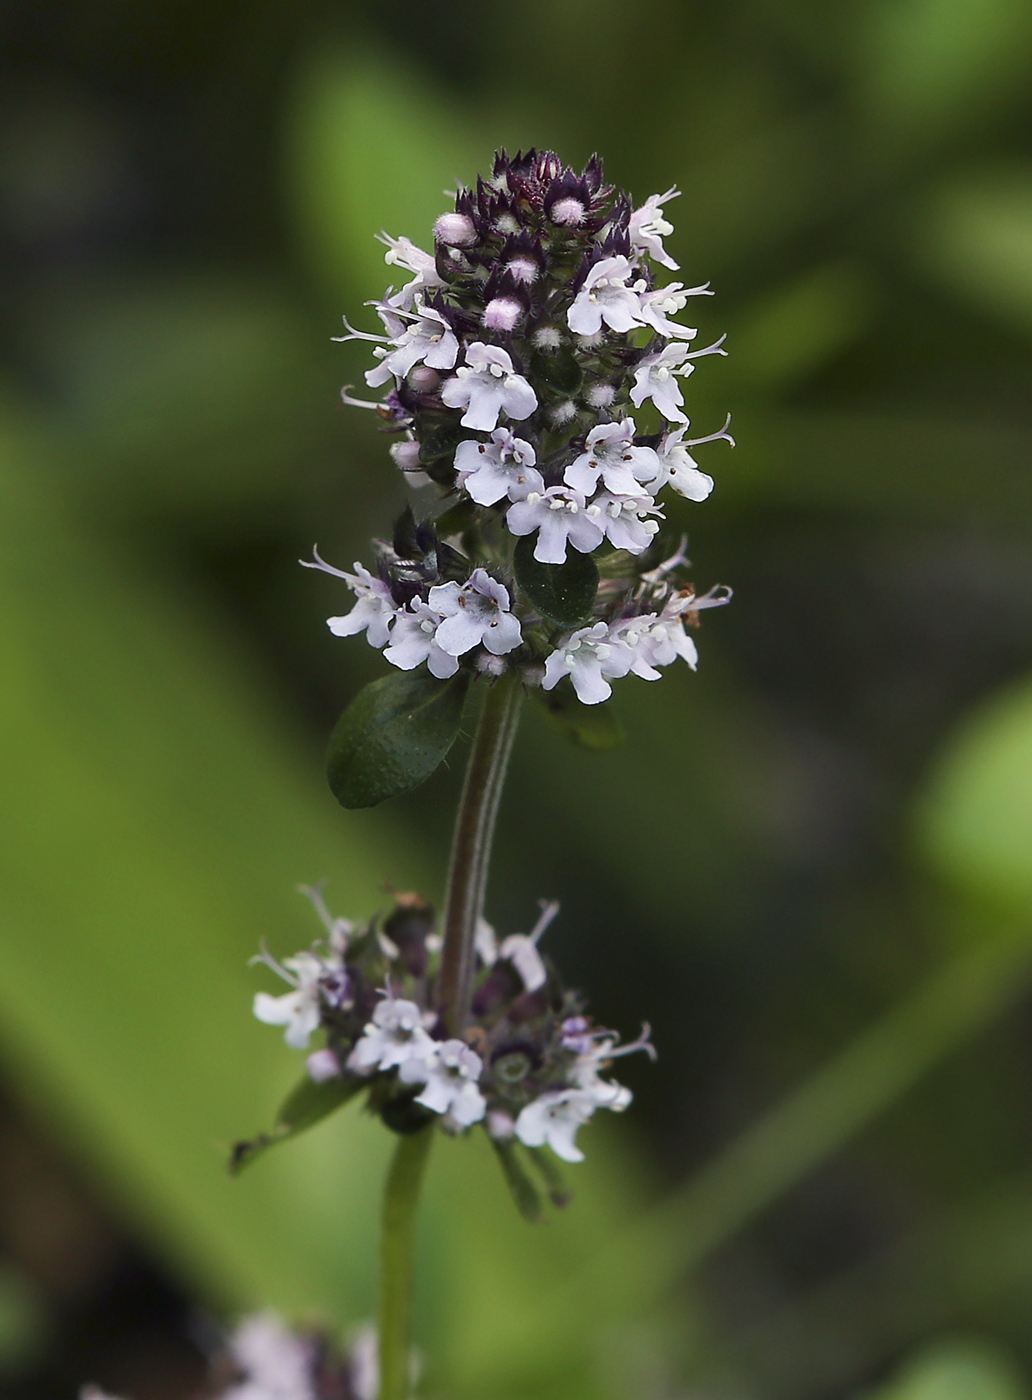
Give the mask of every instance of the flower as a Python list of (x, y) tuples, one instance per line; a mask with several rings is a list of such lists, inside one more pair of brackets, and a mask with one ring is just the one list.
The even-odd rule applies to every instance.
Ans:
[(625, 333), (643, 324), (640, 299), (636, 292), (625, 284), (635, 274), (628, 259), (623, 255), (601, 259), (590, 269), (581, 288), (567, 314), (567, 322), (571, 331), (580, 336), (593, 336), (599, 333), (604, 323), (616, 332)]
[(641, 477), (642, 484), (657, 493), (666, 483), (685, 498), (698, 502), (705, 500), (713, 489), (714, 481), (710, 476), (700, 470), (687, 449), (692, 443), (684, 443), (682, 439), (689, 426), (686, 421), (682, 426), (665, 434), (660, 442), (655, 455), (658, 470), (652, 478)]
[[(458, 340), (441, 313), (418, 303), (413, 313), (394, 313), (383, 308), (381, 315), (390, 331), (392, 322), (403, 327), (390, 343), (395, 347), (389, 351), (382, 346), (373, 352), (380, 360), (380, 364), (365, 373), (366, 383), (371, 387), (377, 387), (389, 381), (392, 376), (401, 381), (418, 364), (422, 363), (436, 370), (449, 370), (454, 367), (459, 351)], [(406, 327), (398, 318), (404, 314), (412, 315), (412, 324)]]
[(703, 286), (687, 289), (682, 283), (676, 282), (649, 291), (643, 281), (634, 285), (640, 296), (640, 315), (641, 323), (649, 326), (658, 333), (667, 338), (691, 340), (698, 334), (697, 329), (684, 327), (668, 318), (683, 310), (690, 296), (710, 294), (708, 287)]
[(455, 1123), (462, 1127), (468, 1127), (481, 1120), (486, 1113), (486, 1101), (477, 1086), (483, 1067), (482, 1059), (461, 1040), (451, 1039), (436, 1045), (434, 1056), (423, 1061), (412, 1059), (401, 1066), (399, 1077), (406, 1082), (423, 1082), (427, 1085), (414, 1101), (439, 1114), (448, 1114)]
[(389, 248), (383, 257), (386, 264), (399, 266), (414, 273), (415, 277), (398, 292), (388, 294), (387, 301), (390, 306), (401, 309), (411, 309), (417, 295), (427, 290), (441, 289), (446, 285), (437, 271), (434, 256), (417, 247), (405, 236), (395, 239), (383, 232), (377, 237)]
[(673, 227), (660, 211), (663, 204), (681, 194), (675, 186), (662, 195), (650, 195), (642, 206), (631, 213), (628, 228), (628, 234), (632, 248), (647, 253), (653, 260), (672, 270), (677, 270), (679, 265), (665, 252), (662, 241), (663, 237), (668, 236), (674, 231)]
[(312, 1340), (298, 1336), (286, 1327), (276, 1315), (270, 1312), (244, 1319), (230, 1338), (230, 1353), (245, 1378), (224, 1391), (220, 1400), (315, 1400), (314, 1370), (316, 1357)]
[(613, 691), (606, 678), (619, 678), (628, 674), (634, 658), (631, 650), (619, 635), (603, 621), (574, 631), (547, 657), (542, 688), (552, 690), (565, 675), (569, 675), (579, 700), (586, 704), (596, 704), (608, 699)]
[(661, 414), (669, 421), (687, 425), (688, 420), (682, 409), (684, 399), (676, 376), (693, 373), (694, 363), (684, 363), (689, 357), (688, 346), (682, 343), (671, 342), (659, 352), (642, 361), (636, 369), (630, 398), (638, 409), (646, 399), (651, 399)]
[(460, 421), (462, 425), (480, 431), (492, 432), (497, 425), (499, 414), (504, 411), (510, 419), (519, 420), (529, 417), (537, 407), (537, 396), (526, 379), (515, 372), (511, 358), (505, 350), (479, 342), (474, 342), (466, 348), (465, 364), (459, 367), (454, 377), (447, 380), (441, 388), (441, 399), (450, 408), (466, 407), (466, 411)]
[(360, 562), (354, 564), (355, 574), (349, 574), (326, 563), (315, 549), (313, 561), (300, 561), (305, 567), (314, 568), (344, 580), (359, 600), (348, 614), (327, 619), (327, 625), (335, 636), (351, 636), (365, 631), (370, 645), (382, 649), (389, 639), (391, 626), (398, 610), (387, 583), (373, 576)]
[(504, 939), (494, 956), (511, 962), (522, 980), (526, 992), (533, 993), (545, 985), (548, 979), (547, 969), (537, 948), (538, 942), (559, 911), (559, 903), (554, 901), (544, 901), (542, 905), (542, 911), (530, 934), (513, 934)]
[(585, 495), (571, 488), (556, 486), (546, 490), (530, 489), (526, 496), (509, 507), (506, 518), (507, 529), (520, 537), (538, 530), (538, 537), (533, 557), (541, 563), (565, 563), (567, 542), (583, 553), (589, 553), (601, 543), (605, 535), (598, 507), (588, 507)]
[(587, 497), (594, 493), (601, 478), (607, 490), (616, 494), (639, 495), (639, 481), (651, 471), (655, 471), (653, 449), (633, 445), (636, 426), (633, 419), (628, 418), (621, 421), (597, 426), (587, 434), (585, 450), (565, 469), (563, 481)]
[(479, 644), (495, 655), (504, 655), (520, 645), (522, 638), (520, 623), (511, 613), (509, 593), (505, 587), (481, 568), (474, 571), (465, 584), (451, 582), (431, 588), (429, 592), (429, 606), (443, 617), (436, 630), (434, 641), (443, 652), (455, 657), (461, 656)]
[(431, 673), (439, 679), (447, 679), (456, 673), (459, 664), (457, 658), (441, 648), (436, 641), (437, 629), (444, 619), (442, 614), (421, 601), (413, 600), (406, 609), (397, 612), (390, 645), (384, 649), (384, 657), (393, 665), (403, 670), (413, 670), (425, 661)]
[(424, 1027), (423, 1013), (415, 1002), (387, 996), (377, 1006), (347, 1060), (347, 1067), (352, 1073), (367, 1074), (377, 1070), (383, 1071), (404, 1065), (408, 1061), (428, 1062), (436, 1052), (436, 1046)]
[(340, 973), (343, 969), (341, 960), (336, 957), (330, 965), (312, 953), (301, 953), (285, 959), (281, 965), (264, 951), (253, 961), (262, 961), (295, 989), (278, 997), (260, 992), (254, 996), (252, 1013), (265, 1024), (285, 1026), (285, 1042), (293, 1049), (305, 1049), (320, 1022), (321, 980), (328, 972)]
[(458, 482), (475, 502), (485, 506), (493, 505), (515, 490), (517, 499), (522, 487), (529, 483), (528, 489), (544, 490), (544, 481), (534, 469), (536, 458), (535, 450), (529, 442), (514, 436), (508, 428), (497, 428), (492, 432), (490, 444), (467, 438), (456, 449), (454, 463), (458, 476)]
[(662, 515), (651, 496), (640, 492), (634, 496), (618, 496), (608, 493), (601, 493), (592, 503), (591, 510), (600, 512), (598, 519), (606, 535), (615, 548), (622, 549), (634, 555), (642, 553), (648, 546), (660, 527), (657, 521), (644, 518), (648, 515)]
[(530, 1147), (549, 1146), (555, 1154), (563, 1160), (572, 1163), (584, 1161), (584, 1153), (576, 1147), (575, 1138), (578, 1129), (590, 1119), (597, 1105), (593, 1093), (578, 1089), (564, 1089), (546, 1092), (524, 1107), (516, 1119), (515, 1134), (524, 1145)]

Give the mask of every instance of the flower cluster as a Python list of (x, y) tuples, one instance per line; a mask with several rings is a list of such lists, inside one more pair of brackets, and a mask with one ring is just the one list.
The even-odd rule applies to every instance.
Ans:
[(307, 1073), (315, 1083), (344, 1079), (369, 1092), (369, 1105), (395, 1131), (412, 1131), (436, 1118), (452, 1134), (482, 1123), (496, 1145), (515, 1140), (532, 1149), (546, 1146), (567, 1162), (583, 1160), (575, 1135), (597, 1108), (624, 1110), (632, 1098), (629, 1090), (603, 1076), (612, 1059), (639, 1049), (654, 1054), (646, 1029), (637, 1041), (620, 1046), (616, 1033), (592, 1026), (579, 995), (566, 989), (537, 944), (558, 908), (549, 903), (530, 934), (513, 934), (498, 942), (492, 929), (482, 921), (476, 936), (477, 971), (471, 1021), (462, 1039), (448, 1038), (435, 1008), (441, 948), (432, 910), (416, 895), (402, 895), (388, 917), (362, 928), (330, 916), (319, 890), (308, 890), (327, 933), (312, 949), (279, 962), (264, 951), (257, 957), (292, 987), (280, 996), (257, 993), (253, 1012), (263, 1022), (284, 1027), (288, 1045), (306, 1050), (317, 1028), (325, 1032), (325, 1044), (307, 1055)]
[[(348, 330), (341, 339), (372, 342), (376, 365), (365, 374), (370, 388), (387, 390), (381, 403), (344, 396), (345, 402), (376, 410), (397, 439), (390, 454), (413, 486), (433, 486), (435, 497), (419, 524), (408, 511), (390, 543), (379, 542), (376, 570), (339, 571), (316, 555), (311, 565), (342, 578), (358, 599), (348, 614), (328, 620), (335, 635), (364, 634), (392, 665), (408, 671), (425, 664), (434, 677), (447, 680), (464, 664), (493, 675), (517, 664), (527, 680), (552, 688), (568, 674), (581, 702), (597, 703), (610, 695), (609, 680), (632, 673), (650, 680), (679, 656), (695, 666), (696, 650), (686, 631), (701, 607), (726, 602), (727, 589), (697, 597), (674, 573), (685, 561), (681, 550), (657, 579), (665, 488), (697, 503), (708, 497), (714, 483), (690, 454), (701, 443), (729, 436), (727, 429), (690, 439), (682, 386), (700, 356), (725, 353), (720, 342), (693, 351), (696, 330), (674, 319), (705, 286), (656, 285), (656, 268), (678, 270), (662, 241), (672, 230), (662, 208), (678, 191), (652, 196), (636, 210), (627, 195), (605, 184), (597, 157), (579, 175), (551, 152), (496, 156), (492, 177), (457, 193), (454, 209), (435, 222), (433, 254), (384, 234), (387, 262), (409, 274), (404, 286), (373, 303), (385, 334)], [(593, 558), (595, 589), (575, 619), (549, 613), (533, 583), (543, 569), (576, 568), (578, 556)]]
[[(299, 1333), (289, 1328), (271, 1311), (244, 1318), (228, 1339), (224, 1349), (212, 1361), (210, 1384), (204, 1393), (220, 1400), (331, 1400), (376, 1400), (379, 1384), (375, 1331), (367, 1325), (356, 1332), (347, 1351), (341, 1354), (326, 1338), (313, 1332)], [(87, 1386), (82, 1389), (80, 1400), (116, 1400), (95, 1386)]]

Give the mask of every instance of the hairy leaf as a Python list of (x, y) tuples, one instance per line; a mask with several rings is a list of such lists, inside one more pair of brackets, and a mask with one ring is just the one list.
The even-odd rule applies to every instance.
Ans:
[(589, 621), (599, 581), (598, 567), (590, 556), (570, 549), (563, 564), (543, 564), (534, 558), (534, 536), (528, 535), (518, 541), (514, 554), (514, 567), (518, 584), (537, 611), (548, 620), (562, 627), (574, 627)]
[(392, 674), (367, 685), (344, 711), (331, 736), (327, 765), (329, 784), (338, 801), (346, 808), (369, 807), (418, 786), (439, 766), (457, 736), (470, 675), (463, 670), (447, 681), (438, 680), (422, 670)]

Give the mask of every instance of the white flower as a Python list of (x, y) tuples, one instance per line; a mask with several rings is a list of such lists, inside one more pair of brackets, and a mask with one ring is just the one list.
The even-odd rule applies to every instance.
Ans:
[(450, 408), (467, 408), (461, 420), (462, 425), (480, 431), (491, 432), (497, 426), (499, 415), (503, 411), (513, 420), (524, 420), (538, 408), (536, 394), (526, 379), (515, 372), (511, 358), (505, 350), (474, 341), (466, 350), (465, 364), (459, 367), (455, 376), (444, 383), (441, 390), (442, 401)]
[(556, 486), (543, 491), (536, 489), (529, 490), (526, 497), (510, 506), (505, 519), (509, 530), (519, 536), (530, 534), (535, 530), (539, 531), (533, 558), (544, 563), (565, 563), (567, 542), (583, 553), (589, 553), (601, 543), (605, 535), (598, 507), (588, 506), (584, 494), (567, 487)]
[(231, 1335), (230, 1350), (234, 1361), (245, 1378), (223, 1391), (222, 1400), (315, 1400), (315, 1389), (312, 1377), (315, 1359), (312, 1342), (295, 1334), (272, 1312), (246, 1318)]
[(537, 947), (538, 942), (559, 911), (558, 901), (542, 902), (542, 911), (535, 925), (529, 934), (513, 934), (504, 939), (495, 957), (511, 962), (523, 982), (526, 993), (534, 993), (547, 983), (547, 970)]
[(254, 996), (253, 1013), (264, 1024), (285, 1026), (285, 1041), (293, 1049), (306, 1049), (313, 1032), (318, 1028), (320, 1021), (321, 999), (320, 980), (328, 975), (342, 972), (342, 961), (335, 956), (328, 962), (312, 953), (299, 953), (283, 960), (282, 965), (264, 951), (253, 960), (264, 962), (295, 989), (278, 997), (259, 992)]
[(416, 1003), (407, 1000), (387, 997), (377, 1005), (348, 1059), (347, 1068), (354, 1073), (367, 1074), (375, 1070), (386, 1071), (413, 1061), (424, 1065), (434, 1057), (436, 1046), (424, 1027), (423, 1014)]
[(377, 237), (389, 248), (384, 257), (385, 264), (398, 266), (415, 274), (415, 278), (398, 292), (388, 294), (387, 303), (391, 306), (405, 310), (412, 308), (417, 295), (425, 290), (442, 288), (446, 285), (437, 272), (435, 258), (414, 244), (405, 236), (395, 239), (383, 232)]
[(655, 1049), (650, 1040), (650, 1027), (645, 1024), (639, 1037), (629, 1044), (619, 1046), (617, 1037), (612, 1033), (596, 1031), (582, 1037), (583, 1041), (571, 1071), (574, 1086), (592, 1095), (596, 1106), (619, 1112), (627, 1108), (634, 1098), (631, 1091), (624, 1086), (600, 1078), (599, 1071), (615, 1058), (643, 1051), (652, 1059), (656, 1059)]
[(425, 1082), (426, 1088), (415, 1098), (416, 1102), (440, 1114), (448, 1114), (458, 1126), (467, 1127), (481, 1120), (486, 1112), (486, 1101), (477, 1086), (483, 1067), (482, 1059), (461, 1040), (452, 1039), (436, 1044), (436, 1054), (422, 1062), (411, 1060), (401, 1066), (398, 1077), (409, 1083)]
[(688, 499), (698, 502), (705, 500), (712, 491), (714, 484), (712, 477), (700, 470), (688, 450), (689, 446), (706, 439), (683, 442), (683, 437), (688, 428), (686, 424), (664, 435), (655, 454), (657, 469), (656, 474), (649, 478), (641, 477), (642, 482), (655, 494), (667, 483), (677, 492)]
[(327, 619), (327, 625), (335, 636), (350, 636), (366, 631), (368, 642), (374, 647), (383, 648), (389, 639), (391, 626), (399, 610), (391, 595), (388, 585), (382, 580), (374, 576), (359, 562), (354, 565), (355, 573), (351, 574), (327, 564), (314, 549), (314, 559), (310, 561), (300, 560), (304, 567), (315, 568), (344, 580), (357, 597), (357, 602), (348, 614)]
[(662, 205), (681, 193), (673, 187), (662, 195), (651, 195), (640, 208), (631, 212), (628, 231), (632, 247), (648, 253), (653, 260), (672, 270), (677, 270), (679, 265), (665, 252), (662, 239), (673, 232), (673, 226), (660, 212)]
[(428, 605), (445, 618), (436, 628), (435, 643), (446, 653), (455, 657), (463, 655), (477, 645), (482, 645), (494, 655), (504, 655), (520, 645), (522, 638), (520, 623), (511, 613), (509, 593), (503, 585), (479, 567), (464, 584), (450, 582), (430, 588)]
[(562, 1160), (572, 1163), (584, 1161), (584, 1154), (576, 1146), (575, 1137), (579, 1128), (590, 1119), (597, 1104), (593, 1094), (579, 1089), (565, 1089), (546, 1092), (523, 1108), (516, 1120), (515, 1131), (517, 1138), (527, 1147), (540, 1147), (547, 1144)]
[(545, 690), (552, 690), (565, 675), (569, 675), (578, 698), (584, 704), (596, 704), (608, 699), (613, 691), (606, 678), (619, 678), (627, 675), (634, 659), (633, 654), (619, 634), (600, 621), (591, 626), (573, 631), (547, 659), (542, 684)]
[(635, 274), (628, 259), (622, 255), (602, 259), (590, 269), (583, 285), (567, 313), (567, 325), (575, 334), (590, 337), (599, 333), (604, 322), (614, 331), (625, 333), (644, 323), (638, 293), (627, 286), (627, 280)]
[(635, 555), (644, 552), (660, 528), (658, 521), (644, 518), (649, 515), (662, 515), (651, 496), (641, 493), (633, 497), (615, 496), (609, 493), (601, 493), (592, 503), (591, 509), (599, 511), (599, 522), (613, 546)]
[[(454, 462), (459, 483), (476, 503), (487, 506), (495, 504), (505, 496), (515, 499), (525, 494), (521, 488), (544, 490), (543, 481), (534, 469), (536, 461), (535, 449), (529, 442), (514, 436), (508, 428), (497, 428), (492, 433), (492, 440), (489, 444), (469, 438), (460, 443), (456, 451)], [(509, 494), (515, 489), (516, 496)]]
[(688, 420), (682, 409), (684, 401), (677, 375), (686, 376), (693, 372), (695, 364), (685, 361), (690, 359), (688, 347), (682, 343), (672, 342), (657, 353), (641, 361), (636, 369), (630, 398), (638, 409), (646, 399), (651, 399), (661, 414), (669, 421), (687, 425)]
[(389, 645), (384, 651), (385, 660), (402, 670), (413, 670), (425, 661), (431, 673), (439, 679), (448, 679), (458, 670), (458, 660), (440, 647), (436, 640), (437, 629), (443, 620), (443, 615), (419, 600), (413, 600), (406, 608), (397, 613)]
[(696, 336), (697, 329), (682, 326), (668, 319), (683, 310), (690, 296), (711, 294), (707, 285), (686, 289), (682, 283), (676, 282), (649, 291), (644, 280), (634, 284), (639, 297), (641, 323), (646, 324), (667, 338), (690, 340)]
[(588, 497), (594, 494), (601, 476), (605, 489), (615, 494), (640, 495), (639, 481), (656, 469), (653, 449), (633, 445), (636, 426), (632, 418), (616, 423), (600, 424), (588, 432), (585, 450), (564, 471), (564, 482)]
[[(390, 350), (380, 346), (374, 353), (382, 362), (365, 374), (366, 383), (371, 387), (378, 387), (394, 377), (400, 381), (406, 377), (415, 365), (422, 363), (436, 370), (449, 370), (454, 367), (459, 351), (458, 340), (439, 311), (418, 304), (413, 314), (412, 324), (402, 327), (401, 332), (392, 341), (394, 348)], [(390, 330), (392, 319), (381, 310), (381, 315)]]

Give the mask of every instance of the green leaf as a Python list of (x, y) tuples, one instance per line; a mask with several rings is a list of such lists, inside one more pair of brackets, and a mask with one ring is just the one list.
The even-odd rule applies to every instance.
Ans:
[(565, 1179), (565, 1175), (559, 1167), (553, 1154), (544, 1148), (526, 1148), (528, 1155), (543, 1179), (550, 1200), (555, 1207), (563, 1209), (569, 1205), (573, 1197)]
[(524, 1219), (531, 1223), (541, 1223), (545, 1218), (539, 1193), (518, 1159), (515, 1143), (511, 1141), (506, 1142), (490, 1139), (517, 1208)]
[(457, 736), (469, 679), (468, 671), (460, 671), (448, 681), (437, 680), (422, 669), (416, 672), (391, 674), (367, 685), (344, 711), (331, 736), (327, 767), (330, 789), (345, 808), (369, 807), (420, 785), (440, 764)]
[(514, 554), (514, 565), (517, 582), (537, 611), (545, 618), (562, 627), (574, 627), (589, 621), (599, 581), (598, 567), (590, 556), (574, 550), (568, 552), (566, 561), (561, 564), (543, 564), (534, 558), (534, 536), (528, 535), (518, 541)]
[(232, 1148), (229, 1165), (231, 1174), (236, 1175), (266, 1149), (299, 1134), (318, 1123), (349, 1101), (368, 1085), (368, 1080), (346, 1076), (340, 1076), (318, 1084), (306, 1075), (288, 1096), (279, 1109), (274, 1127), (271, 1132), (259, 1134), (254, 1139), (238, 1141)]
[(597, 751), (609, 750), (620, 746), (625, 740), (625, 731), (609, 701), (589, 706), (581, 703), (570, 685), (562, 682), (552, 692), (538, 689), (533, 692), (557, 725), (576, 743), (582, 747)]
[(566, 396), (574, 396), (581, 387), (583, 379), (583, 370), (577, 357), (569, 347), (563, 347), (554, 353), (536, 352), (531, 358), (530, 370), (535, 382), (544, 381), (549, 387)]

